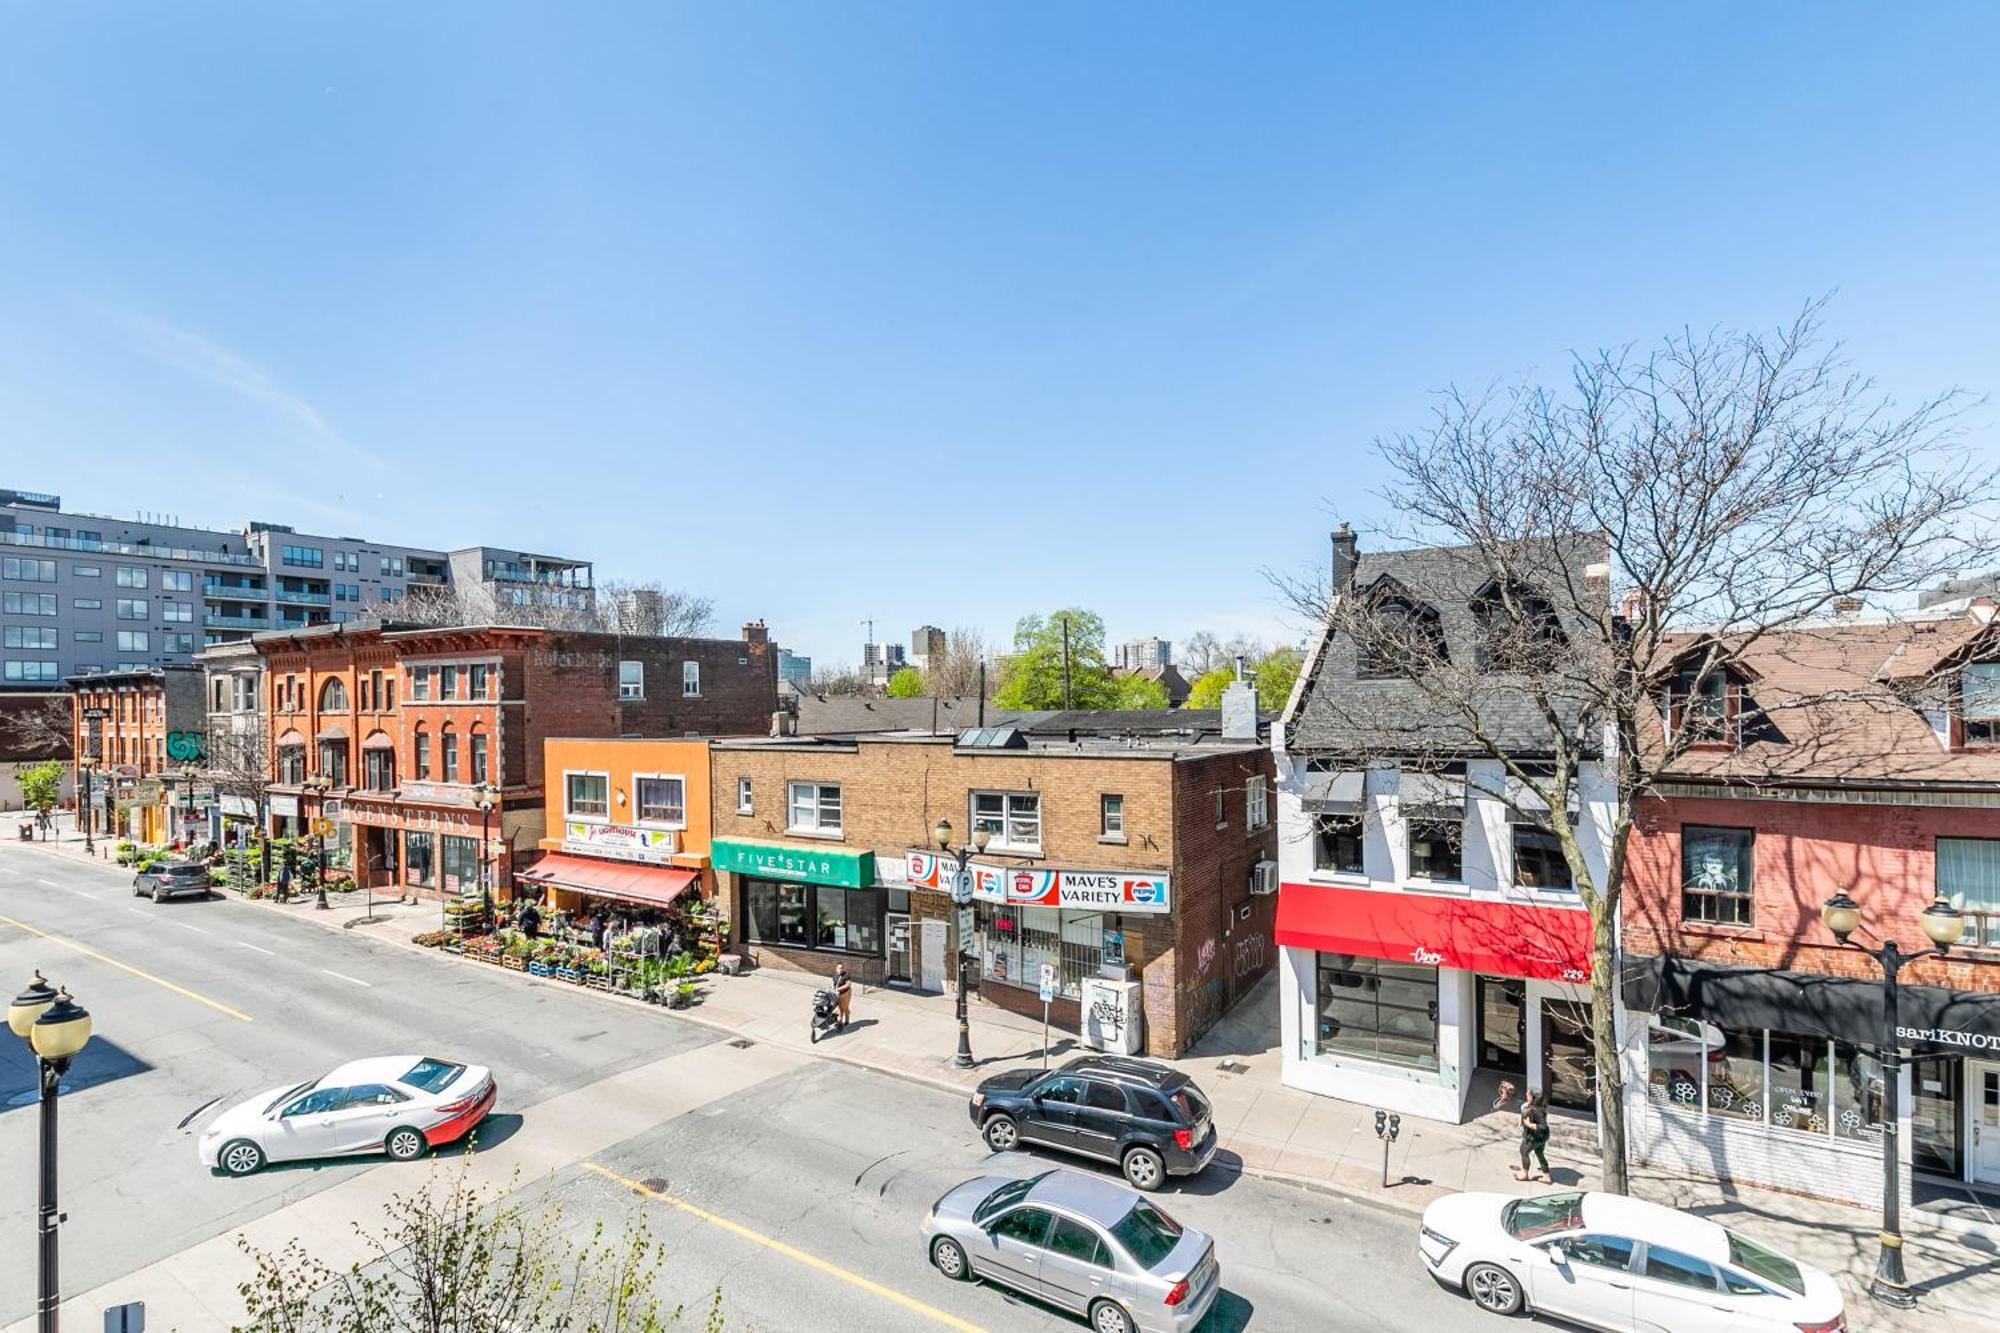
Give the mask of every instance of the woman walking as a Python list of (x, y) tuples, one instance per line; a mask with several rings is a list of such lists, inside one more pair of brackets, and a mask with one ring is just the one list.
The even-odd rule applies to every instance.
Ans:
[(1554, 1183), (1546, 1154), (1546, 1145), (1550, 1136), (1546, 1105), (1546, 1093), (1532, 1089), (1525, 1096), (1521, 1113), (1520, 1165), (1514, 1172), (1515, 1179), (1525, 1181), (1531, 1179), (1529, 1169), (1531, 1155), (1539, 1164), (1539, 1172), (1531, 1178), (1544, 1183)]

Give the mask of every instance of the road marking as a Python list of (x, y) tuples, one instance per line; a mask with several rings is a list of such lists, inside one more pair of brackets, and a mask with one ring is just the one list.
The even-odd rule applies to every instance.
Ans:
[(36, 882), (48, 887), (83, 897), (96, 899), (99, 895), (41, 877), (36, 877)]
[(275, 951), (271, 950), (243, 941), (235, 941), (239, 946), (270, 956), (275, 956)]
[(596, 1162), (581, 1162), (583, 1168), (654, 1201), (661, 1202), (711, 1225), (774, 1251), (817, 1271), (836, 1278), (960, 1333), (984, 1333), (980, 1327), (898, 1291), (738, 1223), (614, 1173)]
[(132, 914), (151, 919), (154, 914), (143, 909), (128, 906), (124, 909)]
[(185, 922), (177, 921), (169, 922), (181, 929), (190, 931), (194, 933), (205, 935), (210, 935), (211, 933), (200, 927)]
[(319, 969), (326, 974), (362, 987), (371, 987), (372, 983), (329, 969)]
[(254, 1022), (251, 1016), (200, 994), (60, 936), (52, 934), (9, 917), (0, 916), (0, 925), (8, 925), (67, 948), (152, 983), (243, 1022)]

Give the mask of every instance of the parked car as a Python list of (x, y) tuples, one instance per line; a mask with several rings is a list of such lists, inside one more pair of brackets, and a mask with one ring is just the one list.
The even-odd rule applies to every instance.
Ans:
[(1220, 1269), (1210, 1236), (1182, 1226), (1146, 1197), (1101, 1178), (1065, 1170), (1052, 1170), (1026, 1180), (985, 1175), (963, 1183), (940, 1198), (924, 1217), (923, 1232), (931, 1261), (948, 1279), (983, 1278), (1085, 1317), (1095, 1333), (1181, 1333), (1198, 1325), (1220, 1291)]
[(1466, 1192), (1437, 1200), (1423, 1214), (1418, 1248), (1436, 1279), (1462, 1288), (1482, 1309), (1509, 1316), (1525, 1308), (1597, 1329), (1654, 1333), (1845, 1333), (1843, 1300), (1833, 1278), (1707, 1219), (1624, 1196), (1595, 1192), (1566, 1192), (1524, 1197)]
[(491, 1111), (497, 1097), (497, 1085), (488, 1069), (429, 1057), (395, 1056), (364, 1059), (339, 1066), (320, 1078), (269, 1090), (223, 1111), (203, 1132), (197, 1145), (202, 1165), (235, 1176), (250, 1175), (268, 1162), (382, 1153), (397, 1161), (416, 1160), (428, 1150), (462, 1139)]
[(207, 865), (197, 862), (162, 864), (136, 874), (133, 883), (134, 896), (149, 897), (156, 903), (175, 897), (207, 897), (211, 892), (210, 874)]
[(992, 1150), (1003, 1153), (1026, 1145), (1045, 1146), (1117, 1164), (1130, 1184), (1141, 1190), (1158, 1189), (1169, 1176), (1193, 1175), (1206, 1167), (1217, 1148), (1210, 1103), (1189, 1077), (1171, 1067), (1130, 1057), (1094, 1055), (1075, 1058), (1054, 1071), (1014, 1070), (983, 1081), (971, 1097), (968, 1112)]

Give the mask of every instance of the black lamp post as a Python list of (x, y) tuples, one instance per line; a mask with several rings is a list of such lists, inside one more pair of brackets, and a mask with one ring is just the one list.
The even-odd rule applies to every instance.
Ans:
[(305, 779), (302, 785), (316, 793), (321, 801), (315, 808), (313, 840), (316, 888), (317, 892), (315, 910), (330, 910), (325, 883), (326, 873), (324, 836), (319, 830), (320, 822), (324, 817), (324, 797), (333, 785), (332, 780), (321, 773)]
[[(956, 1015), (958, 1030), (958, 1047), (953, 1059), (954, 1067), (973, 1068), (975, 1063), (970, 1046), (967, 986), (967, 962), (970, 956), (970, 941), (966, 932), (959, 928), (959, 909), (970, 903), (969, 894), (962, 903), (954, 889), (954, 930), (958, 933)], [(976, 852), (984, 850), (991, 836), (987, 831), (975, 827), (970, 845), (953, 852), (950, 847), (953, 830), (948, 819), (941, 818), (933, 830), (934, 841), (940, 850), (956, 858), (955, 886), (964, 879), (970, 857)]]
[(91, 777), (96, 761), (92, 756), (87, 754), (78, 759), (78, 767), (81, 779), (81, 797), (78, 807), (84, 835), (86, 855), (94, 855), (94, 847), (92, 839), (93, 813), (91, 806)]
[(15, 998), (8, 1010), (8, 1026), (18, 1036), (29, 1043), (37, 1058), (40, 1082), (40, 1169), (38, 1199), (38, 1264), (37, 1327), (40, 1333), (57, 1333), (59, 1322), (58, 1224), (64, 1219), (57, 1209), (57, 1102), (61, 1078), (91, 1037), (91, 1016), (64, 991), (57, 991), (37, 972), (22, 993)]
[(1935, 947), (1905, 954), (1893, 940), (1884, 940), (1878, 950), (1854, 942), (1850, 937), (1861, 924), (1862, 910), (1845, 892), (1838, 892), (1820, 909), (1823, 922), (1841, 944), (1866, 954), (1881, 966), (1884, 976), (1883, 1034), (1880, 1049), (1886, 1104), (1882, 1137), (1884, 1154), (1884, 1205), (1877, 1267), (1868, 1291), (1880, 1303), (1903, 1310), (1916, 1305), (1905, 1276), (1900, 1218), (1900, 1166), (1899, 1143), (1900, 1101), (1899, 970), (1908, 963), (1948, 953), (1949, 947), (1963, 937), (1964, 916), (1939, 896), (1919, 917), (1919, 925)]
[(194, 818), (194, 786), (200, 770), (190, 763), (182, 767), (180, 772), (185, 794), (184, 811), (184, 835), (187, 843), (191, 849), (194, 841), (192, 834)]
[(489, 864), (489, 827), (491, 814), (500, 797), (499, 789), (487, 783), (480, 783), (474, 789), (475, 802), (481, 810), (481, 832), (479, 862), (479, 879), (483, 910), (490, 924), (492, 919), (493, 907), (490, 885), (491, 879)]

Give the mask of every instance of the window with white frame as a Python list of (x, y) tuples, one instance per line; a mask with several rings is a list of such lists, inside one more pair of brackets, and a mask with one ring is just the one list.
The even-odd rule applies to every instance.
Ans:
[(566, 773), (565, 778), (565, 811), (570, 817), (600, 819), (609, 817), (609, 788), (608, 775), (603, 773)]
[(836, 834), (842, 831), (842, 804), (841, 789), (838, 784), (803, 782), (788, 783), (788, 800), (787, 823), (788, 831), (811, 833)]
[(1041, 845), (1040, 793), (1028, 792), (973, 792), (971, 796), (971, 825), (975, 833), (983, 829), (990, 836), (990, 845), (1006, 850), (1040, 851)]
[(1103, 794), (1100, 798), (1100, 836), (1107, 839), (1112, 838), (1122, 839), (1125, 835), (1124, 812), (1124, 803), (1122, 794)]
[(753, 814), (753, 782), (752, 778), (746, 776), (737, 778), (737, 814)]
[(432, 669), (428, 667), (412, 667), (409, 671), (409, 683), (408, 697), (414, 701), (428, 701), (431, 697)]
[(1246, 822), (1249, 830), (1259, 830), (1268, 825), (1268, 796), (1265, 777), (1258, 775), (1247, 779), (1245, 788), (1246, 800)]
[(644, 699), (644, 663), (636, 660), (619, 661), (618, 670), (618, 690), (619, 698), (629, 700)]
[(701, 695), (700, 666), (699, 661), (683, 661), (683, 695), (687, 697), (697, 697)]
[(193, 592), (193, 571), (180, 571), (168, 570), (161, 573), (161, 586), (163, 590), (171, 592)]
[(121, 566), (116, 566), (115, 575), (117, 587), (143, 589), (149, 587), (149, 571), (143, 567)]
[(637, 815), (640, 822), (664, 824), (679, 828), (685, 825), (684, 779), (677, 776), (641, 776), (635, 778)]

